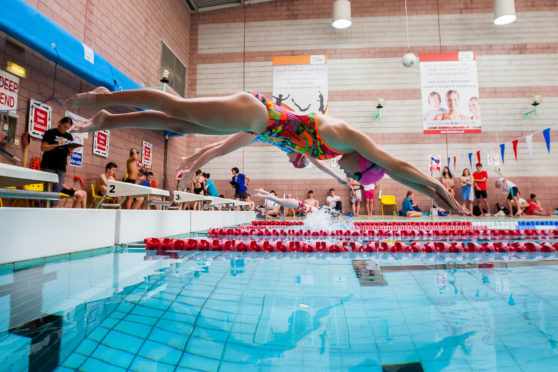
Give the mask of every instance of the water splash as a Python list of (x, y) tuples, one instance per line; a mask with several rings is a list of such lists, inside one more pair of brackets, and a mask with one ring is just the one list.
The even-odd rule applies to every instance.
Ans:
[(350, 230), (354, 229), (354, 224), (352, 219), (343, 216), (337, 217), (332, 216), (330, 210), (323, 208), (312, 212), (307, 215), (304, 221), (304, 228), (315, 231), (320, 230), (325, 230), (329, 231), (336, 230)]

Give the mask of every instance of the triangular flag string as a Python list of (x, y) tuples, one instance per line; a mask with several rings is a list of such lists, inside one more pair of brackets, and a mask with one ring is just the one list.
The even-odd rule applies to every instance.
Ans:
[(542, 130), (548, 152), (550, 153), (550, 128), (546, 128), (548, 129)]
[(530, 156), (532, 159), (533, 153), (533, 145), (532, 141), (533, 137), (533, 134), (531, 134), (526, 136), (525, 137), (525, 141), (526, 141)]
[(502, 164), (504, 164), (505, 152), (505, 144), (500, 144), (500, 150), (501, 154)]
[(517, 149), (518, 141), (520, 140), (516, 139), (512, 141), (514, 154), (515, 156), (515, 157), (516, 162), (518, 158), (517, 157)]

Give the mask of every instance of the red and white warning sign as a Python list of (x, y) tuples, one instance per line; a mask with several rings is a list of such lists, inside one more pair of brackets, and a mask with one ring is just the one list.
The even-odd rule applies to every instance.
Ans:
[(109, 151), (110, 131), (98, 131), (94, 133), (93, 148), (93, 154), (100, 155), (98, 156), (108, 157)]
[(18, 94), (19, 86), (19, 78), (5, 71), (0, 70), (0, 111), (8, 111), (17, 109)]
[(28, 130), (31, 136), (35, 138), (42, 139), (45, 132), (50, 129), (51, 125), (51, 121), (52, 111), (51, 107), (39, 101), (31, 99), (29, 103), (29, 117)]
[(142, 159), (141, 163), (149, 167), (151, 167), (152, 161), (152, 144), (149, 143), (145, 141), (143, 141), (142, 152)]

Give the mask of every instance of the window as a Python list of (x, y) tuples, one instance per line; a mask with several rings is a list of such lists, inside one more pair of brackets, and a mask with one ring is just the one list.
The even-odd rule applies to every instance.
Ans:
[(162, 67), (166, 67), (170, 69), (173, 77), (169, 83), (170, 87), (181, 96), (185, 96), (185, 88), (186, 68), (168, 47), (162, 42), (161, 65)]

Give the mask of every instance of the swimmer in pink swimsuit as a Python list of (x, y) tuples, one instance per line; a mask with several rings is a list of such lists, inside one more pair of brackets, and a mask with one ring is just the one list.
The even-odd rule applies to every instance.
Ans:
[[(240, 93), (224, 97), (181, 98), (157, 90), (145, 89), (111, 92), (107, 88), (99, 87), (90, 92), (75, 95), (68, 100), (67, 105), (102, 109), (109, 106), (122, 105), (145, 108), (151, 110), (121, 114), (114, 114), (101, 110), (85, 124), (76, 128), (78, 132), (92, 132), (100, 130), (111, 130), (119, 128), (137, 128), (165, 130), (182, 133), (193, 133), (213, 135), (225, 135), (240, 132), (256, 133), (267, 137), (271, 140), (288, 141), (294, 150), (319, 159), (326, 159), (336, 156), (342, 155), (338, 163), (349, 177), (358, 177), (358, 173), (368, 180), (375, 179), (382, 173), (381, 167), (393, 179), (430, 197), (439, 205), (460, 214), (470, 214), (439, 181), (422, 172), (413, 165), (394, 157), (380, 147), (368, 136), (344, 121), (318, 113), (309, 115), (298, 115), (282, 108), (271, 107), (270, 102), (257, 93)], [(361, 168), (360, 156), (369, 161), (367, 168)]]

